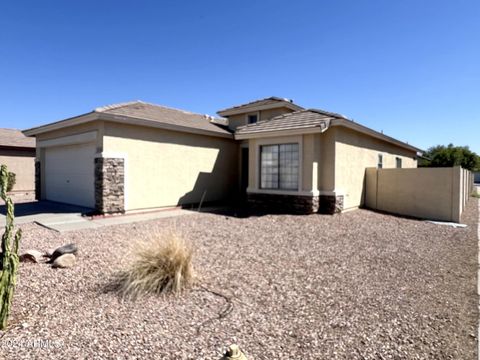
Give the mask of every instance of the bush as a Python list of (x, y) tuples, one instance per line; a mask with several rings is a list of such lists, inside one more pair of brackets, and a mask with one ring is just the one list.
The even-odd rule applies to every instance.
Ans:
[(12, 191), (14, 186), (16, 183), (16, 174), (12, 172), (8, 172), (8, 177), (7, 192), (8, 192)]
[(191, 285), (194, 280), (194, 274), (192, 266), (192, 249), (181, 237), (171, 232), (166, 234), (157, 236), (148, 241), (140, 242), (135, 248), (133, 254), (133, 260), (128, 269), (116, 274), (113, 285), (114, 289), (118, 291), (122, 297), (135, 298), (143, 294), (164, 294), (171, 293), (176, 294), (182, 291)]

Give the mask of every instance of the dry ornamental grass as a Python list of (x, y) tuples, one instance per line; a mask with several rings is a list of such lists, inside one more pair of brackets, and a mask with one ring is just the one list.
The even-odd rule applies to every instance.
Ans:
[(117, 273), (114, 278), (113, 288), (124, 298), (129, 298), (134, 299), (144, 294), (177, 294), (193, 284), (194, 278), (194, 274), (192, 266), (192, 247), (181, 237), (174, 232), (167, 232), (169, 233), (158, 234), (148, 240), (138, 242), (135, 247), (133, 253), (133, 260), (129, 267), (125, 270)]

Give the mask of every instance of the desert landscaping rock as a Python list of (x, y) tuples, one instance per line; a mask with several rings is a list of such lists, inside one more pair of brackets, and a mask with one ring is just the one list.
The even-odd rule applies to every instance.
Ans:
[[(462, 219), (468, 228), (454, 228), (362, 210), (336, 215), (271, 215), (242, 218), (204, 213), (195, 215), (71, 232), (61, 234), (33, 224), (24, 224), (21, 248), (54, 248), (72, 241), (82, 249), (82, 259), (70, 271), (53, 271), (47, 266), (20, 266), (10, 321), (13, 326), (0, 339), (6, 344), (36, 339), (49, 340), (59, 345), (45, 349), (22, 346), (2, 348), (0, 357), (8, 359), (220, 359), (229, 344), (237, 343), (249, 360), (398, 359), (476, 359), (477, 296), (476, 292), (478, 199), (469, 203)], [(156, 233), (175, 229), (194, 245), (193, 265), (203, 286), (228, 296), (233, 304), (233, 312), (218, 321), (218, 315), (226, 306), (225, 299), (197, 287), (178, 297), (146, 296), (135, 301), (123, 301), (114, 293), (105, 290), (115, 273), (127, 266), (136, 240), (145, 240)], [(217, 319), (206, 323), (197, 334), (201, 323), (213, 318)], [(30, 325), (24, 329), (19, 325), (25, 322)]]
[(55, 268), (69, 268), (74, 266), (76, 262), (76, 256), (70, 253), (67, 253), (56, 258), (53, 262), (52, 267)]
[(70, 244), (64, 245), (58, 248), (54, 251), (50, 257), (50, 262), (54, 262), (56, 258), (57, 258), (65, 254), (71, 254), (76, 255), (78, 250), (76, 245), (72, 243)]
[(20, 263), (21, 262), (26, 262), (37, 263), (44, 262), (44, 253), (40, 251), (32, 249), (28, 249), (30, 250), (27, 250), (19, 256)]

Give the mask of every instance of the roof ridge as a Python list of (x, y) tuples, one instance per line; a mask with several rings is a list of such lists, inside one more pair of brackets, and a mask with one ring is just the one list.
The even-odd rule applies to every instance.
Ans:
[(185, 114), (211, 118), (216, 119), (223, 119), (223, 118), (212, 116), (212, 115), (197, 113), (181, 109), (167, 106), (153, 103), (140, 100), (135, 100), (137, 101), (133, 101), (115, 104), (108, 105), (96, 108), (94, 111), (97, 112), (103, 112), (120, 108), (125, 107), (130, 105), (139, 104), (149, 105), (155, 107), (171, 110), (181, 112)]
[(351, 120), (351, 119), (341, 114), (333, 112), (331, 112), (316, 108), (310, 108), (305, 110), (309, 111), (316, 112), (320, 114), (330, 116), (339, 118), (352, 121)]
[(140, 100), (134, 100), (136, 101), (131, 101), (120, 103), (112, 104), (99, 107), (96, 108), (92, 111), (97, 112), (103, 112), (127, 106), (139, 103), (146, 103)]
[(203, 116), (208, 115), (206, 114), (195, 113), (190, 111), (189, 111), (172, 107), (146, 102), (144, 102), (142, 101), (143, 104), (151, 105), (152, 106), (164, 108), (166, 109), (178, 111), (187, 114)]

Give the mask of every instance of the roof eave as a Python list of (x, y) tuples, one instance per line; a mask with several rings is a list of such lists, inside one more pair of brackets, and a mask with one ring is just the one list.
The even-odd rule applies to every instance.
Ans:
[(21, 131), (25, 136), (29, 136), (29, 137), (38, 135), (44, 133), (53, 131), (67, 127), (73, 126), (77, 125), (96, 120), (98, 121), (99, 113), (94, 111), (88, 113), (73, 117), (62, 120), (44, 125), (24, 130)]
[(350, 120), (342, 119), (338, 119), (333, 119), (330, 126), (332, 127), (339, 126), (349, 128), (353, 130), (393, 144), (400, 147), (404, 148), (417, 153), (422, 153), (424, 151), (411, 145), (384, 134), (376, 131), (360, 124), (354, 122)]
[(8, 150), (23, 151), (34, 151), (36, 146), (34, 145), (30, 146), (18, 145), (1, 145), (0, 143), (0, 148), (4, 150)]
[(237, 140), (252, 139), (270, 137), (288, 136), (295, 135), (311, 134), (318, 133), (322, 133), (326, 131), (328, 127), (323, 128), (319, 126), (310, 126), (312, 127), (297, 128), (280, 130), (251, 132), (243, 134), (235, 134), (235, 139)]

